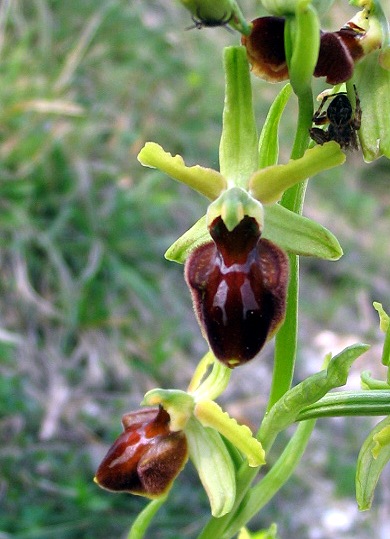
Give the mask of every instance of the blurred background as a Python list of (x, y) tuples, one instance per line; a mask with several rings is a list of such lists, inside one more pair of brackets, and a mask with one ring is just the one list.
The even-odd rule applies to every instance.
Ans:
[[(125, 538), (131, 522), (147, 502), (139, 497), (102, 491), (92, 481), (96, 467), (121, 428), (121, 414), (137, 408), (146, 390), (160, 386), (184, 389), (206, 347), (194, 317), (181, 266), (165, 261), (163, 254), (169, 245), (205, 213), (207, 201), (154, 170), (142, 168), (135, 157), (146, 140), (156, 141), (173, 154), (180, 153), (188, 163), (218, 168), (218, 151), (223, 103), (222, 47), (239, 43), (239, 37), (222, 28), (185, 31), (193, 22), (179, 3), (158, 0), (1, 0), (0, 11), (0, 539), (90, 539)], [(390, 311), (389, 164), (385, 158), (366, 165), (358, 152), (348, 155), (348, 165), (310, 181), (304, 214), (329, 227), (338, 237), (346, 255), (337, 263), (302, 259), (299, 355), (296, 381), (320, 369), (325, 354), (360, 340), (371, 343), (373, 348), (356, 363), (349, 387), (359, 387), (359, 372), (366, 369), (379, 377), (382, 339), (372, 301), (380, 301)], [(371, 418), (320, 420), (308, 450), (295, 476), (252, 524), (254, 529), (278, 522), (281, 538), (314, 539), (389, 537), (389, 478), (382, 480), (371, 512), (359, 514), (354, 499), (354, 469), (359, 448), (375, 421)], [(159, 539), (194, 538), (208, 518), (208, 502), (190, 463), (179, 477), (148, 538)], [(272, 369), (272, 342), (255, 361), (233, 372), (230, 390), (221, 401), (232, 415), (256, 429), (266, 404)], [(259, 128), (281, 86), (253, 80), (254, 99)], [(281, 162), (288, 160), (297, 105), (292, 99), (281, 126)], [(322, 27), (336, 30), (355, 13), (346, 1), (336, 3)], [(248, 20), (264, 13), (256, 0), (243, 0), (240, 4)], [(272, 463), (287, 442), (281, 439), (268, 459)], [(318, 93), (324, 88), (323, 81), (317, 80)]]

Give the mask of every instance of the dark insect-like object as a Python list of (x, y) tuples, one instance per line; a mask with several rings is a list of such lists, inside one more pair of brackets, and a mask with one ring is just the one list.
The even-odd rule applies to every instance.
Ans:
[[(332, 140), (338, 143), (342, 149), (350, 149), (354, 150), (358, 149), (358, 141), (356, 132), (360, 129), (362, 112), (360, 105), (360, 101), (355, 85), (354, 87), (356, 102), (355, 110), (354, 112), (350, 100), (345, 92), (325, 96), (313, 117), (313, 123), (316, 125), (322, 125), (329, 124), (327, 129), (321, 129), (315, 126), (309, 130), (311, 138), (319, 145)], [(323, 109), (325, 104), (331, 97), (332, 99), (325, 112)]]
[(217, 27), (221, 26), (225, 27), (228, 31), (232, 31), (227, 26), (233, 18), (233, 13), (230, 14), (224, 13), (221, 19), (208, 18), (202, 17), (198, 8), (196, 16), (191, 17), (195, 25), (186, 28), (186, 30), (195, 29), (193, 28), (201, 29), (204, 27)]
[(272, 242), (261, 238), (258, 222), (246, 215), (239, 224), (230, 232), (220, 217), (216, 218), (209, 228), (213, 241), (197, 247), (188, 258), (186, 264), (186, 279), (192, 294), (195, 310), (203, 333), (216, 357), (228, 367), (233, 368), (252, 359), (275, 333), (284, 320), (288, 277), (288, 262), (286, 254)]

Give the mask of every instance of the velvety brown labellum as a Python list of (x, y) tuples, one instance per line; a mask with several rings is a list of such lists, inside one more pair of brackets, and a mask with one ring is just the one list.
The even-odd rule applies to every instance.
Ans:
[(170, 432), (169, 427), (170, 418), (168, 414), (163, 408), (155, 407), (143, 409), (124, 415), (122, 419), (124, 431), (113, 444), (104, 458), (97, 471), (95, 481), (102, 487), (109, 490), (127, 492), (152, 498), (160, 496), (168, 491), (174, 479), (182, 469), (188, 457), (187, 441), (183, 432)]
[[(253, 20), (251, 35), (242, 37), (242, 44), (247, 48), (247, 55), (254, 74), (270, 82), (278, 82), (289, 78), (284, 45), (284, 19), (277, 17), (263, 17)], [(321, 32), (319, 56), (314, 73), (316, 77), (326, 77), (326, 82), (333, 85), (347, 81), (353, 76), (354, 63), (364, 55), (360, 40), (364, 35), (364, 31), (355, 25), (350, 24), (345, 26), (336, 32)]]
[(248, 60), (251, 64), (253, 73), (259, 77), (271, 82), (278, 82), (289, 78), (284, 46), (284, 19), (279, 17), (261, 17), (252, 21), (252, 30), (250, 36), (242, 36), (242, 44), (246, 47), (247, 51)]
[(203, 245), (194, 250), (186, 262), (186, 279), (192, 294), (194, 305), (200, 325), (216, 357), (231, 368), (250, 360), (260, 351), (264, 344), (277, 330), (284, 318), (288, 277), (288, 262), (286, 254), (273, 243), (265, 239), (261, 239), (258, 225), (254, 218), (246, 216), (230, 233), (219, 216), (210, 227), (210, 232), (214, 241)]

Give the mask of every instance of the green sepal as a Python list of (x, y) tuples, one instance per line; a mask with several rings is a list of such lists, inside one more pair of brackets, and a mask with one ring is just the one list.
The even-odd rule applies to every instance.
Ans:
[(277, 204), (264, 206), (265, 213), (264, 224), (263, 237), (269, 239), (288, 252), (302, 256), (309, 256), (327, 260), (337, 260), (342, 256), (343, 252), (341, 247), (336, 237), (328, 230), (317, 222), (297, 214)]
[(216, 402), (207, 399), (197, 403), (194, 410), (194, 415), (204, 427), (210, 427), (216, 430), (231, 442), (248, 460), (249, 467), (256, 467), (265, 464), (265, 453), (259, 441), (253, 435), (249, 428), (245, 425), (238, 424), (236, 420), (228, 415)]
[(223, 21), (228, 19), (230, 15), (232, 16), (228, 24), (234, 28), (242, 34), (249, 35), (250, 31), (250, 26), (244, 17), (236, 1), (234, 0), (179, 0), (193, 15), (194, 19), (199, 20), (199, 19), (215, 21)]
[(359, 453), (357, 465), (355, 481), (356, 489), (356, 497), (360, 511), (369, 510), (373, 500), (375, 489), (382, 471), (384, 467), (390, 459), (390, 418), (389, 416), (376, 425), (364, 442)]
[(380, 51), (374, 51), (363, 59), (356, 65), (354, 79), (359, 95), (362, 111), (362, 120), (360, 129), (358, 133), (360, 143), (363, 153), (364, 161), (370, 162), (384, 155), (390, 159), (390, 128), (388, 119), (390, 118), (390, 71), (383, 68), (380, 64)]
[(192, 251), (199, 246), (212, 240), (206, 224), (206, 215), (204, 215), (188, 230), (168, 248), (164, 255), (167, 260), (173, 261), (182, 264), (184, 264), (187, 258)]
[[(369, 345), (358, 343), (345, 349), (330, 360), (327, 369), (319, 372), (309, 377), (285, 393), (283, 397), (277, 401), (266, 416), (260, 429), (261, 439), (269, 439), (266, 435), (268, 431), (276, 433), (284, 429), (298, 419), (300, 414), (322, 398), (332, 389), (345, 385), (349, 371), (354, 361), (361, 355), (369, 349)], [(311, 417), (315, 417), (314, 413)]]
[(228, 451), (219, 433), (213, 429), (203, 427), (197, 419), (192, 417), (186, 425), (185, 432), (188, 444), (190, 457), (199, 475), (201, 481), (210, 501), (212, 515), (218, 518), (229, 512), (232, 508), (235, 500), (236, 492), (236, 486), (234, 465), (231, 459)]
[(252, 93), (249, 66), (246, 54), (246, 48), (242, 46), (224, 48), (225, 92), (225, 99), (223, 115), (223, 126), (219, 149), (220, 171), (222, 175), (227, 181), (229, 187), (237, 186), (238, 187), (247, 188), (249, 177), (257, 168), (257, 154), (258, 138), (252, 103)]
[[(334, 235), (319, 223), (294, 213), (277, 204), (264, 207), (265, 217), (262, 237), (272, 241), (288, 252), (303, 256), (310, 256), (327, 260), (338, 260), (343, 254), (342, 248)], [(203, 216), (166, 251), (165, 256), (168, 260), (183, 264), (193, 249), (212, 240), (206, 225), (206, 216)]]
[(180, 155), (173, 156), (168, 152), (164, 151), (161, 146), (153, 142), (147, 142), (139, 153), (137, 157), (140, 163), (144, 166), (158, 169), (167, 174), (172, 178), (185, 184), (208, 198), (212, 200), (216, 199), (226, 187), (226, 182), (223, 176), (215, 170), (197, 165), (190, 167), (186, 166), (183, 159)]
[(288, 83), (282, 89), (272, 104), (268, 113), (260, 135), (258, 149), (259, 157), (258, 168), (261, 169), (272, 165), (276, 165), (278, 161), (279, 147), (279, 140), (278, 136), (279, 130), (279, 125), (283, 111), (292, 93), (292, 86)]
[(345, 155), (341, 150), (339, 145), (335, 141), (330, 141), (321, 146), (319, 145), (307, 150), (301, 158), (294, 160), (290, 160), (287, 164), (273, 165), (260, 170), (254, 173), (250, 179), (249, 185), (250, 193), (264, 204), (269, 204), (279, 201), (285, 190), (320, 172), (334, 167), (343, 164), (345, 160)]

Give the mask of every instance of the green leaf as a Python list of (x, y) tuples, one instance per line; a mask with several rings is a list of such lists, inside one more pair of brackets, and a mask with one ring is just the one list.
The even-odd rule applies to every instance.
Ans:
[(366, 510), (370, 509), (373, 499), (375, 489), (382, 471), (384, 467), (390, 459), (390, 418), (389, 416), (376, 425), (364, 442), (358, 456), (356, 475), (355, 481), (356, 487), (356, 496), (360, 511)]
[[(369, 349), (368, 345), (359, 343), (346, 348), (330, 360), (328, 368), (317, 373), (309, 377), (285, 393), (281, 399), (272, 407), (262, 424), (260, 431), (260, 440), (268, 439), (268, 431), (276, 433), (284, 429), (298, 419), (300, 413), (314, 403), (318, 401), (332, 389), (342, 386), (346, 383), (349, 370), (354, 361), (362, 354)], [(314, 413), (311, 417), (315, 417)]]
[(254, 173), (250, 179), (249, 186), (251, 194), (258, 200), (264, 204), (268, 204), (276, 202), (280, 199), (284, 191), (289, 188), (320, 172), (334, 167), (343, 164), (345, 160), (345, 155), (341, 150), (339, 145), (335, 141), (330, 141), (321, 146), (319, 145), (307, 150), (301, 158), (289, 161), (287, 164), (269, 166)]
[(216, 199), (219, 195), (226, 187), (226, 181), (220, 173), (212, 169), (199, 166), (186, 167), (182, 157), (178, 155), (173, 156), (169, 153), (164, 151), (162, 147), (157, 144), (149, 141), (140, 151), (137, 158), (142, 165), (147, 167), (156, 168), (172, 177), (172, 178), (185, 184), (212, 200)]
[(390, 118), (390, 71), (383, 68), (380, 64), (380, 51), (375, 51), (367, 56), (356, 65), (354, 79), (358, 92), (361, 103), (362, 113), (362, 120), (360, 129), (358, 132), (359, 138), (365, 161), (370, 162), (378, 158), (383, 155), (390, 158), (390, 127), (388, 119)]
[(257, 132), (252, 103), (252, 95), (249, 68), (245, 47), (228, 47), (224, 49), (224, 65), (226, 81), (225, 86), (225, 100), (223, 116), (223, 126), (219, 154), (221, 175), (227, 180), (229, 188), (233, 186), (247, 188), (248, 182), (251, 175), (257, 168)]
[(212, 515), (215, 517), (220, 517), (229, 512), (233, 506), (236, 494), (236, 486), (234, 466), (228, 451), (218, 432), (211, 428), (203, 427), (197, 419), (191, 418), (188, 422), (185, 431), (188, 443), (190, 457), (197, 471), (208, 496), (210, 502)]
[(290, 84), (286, 84), (280, 92), (272, 104), (268, 113), (260, 135), (258, 152), (259, 152), (259, 168), (261, 169), (272, 165), (276, 165), (278, 161), (279, 148), (278, 131), (281, 117), (285, 107), (292, 93), (292, 89)]
[(263, 237), (272, 241), (287, 251), (296, 254), (304, 256), (310, 256), (330, 260), (337, 260), (342, 256), (343, 252), (339, 243), (335, 236), (328, 230), (318, 223), (288, 210), (278, 204), (268, 206), (264, 206), (265, 216), (264, 223)]

